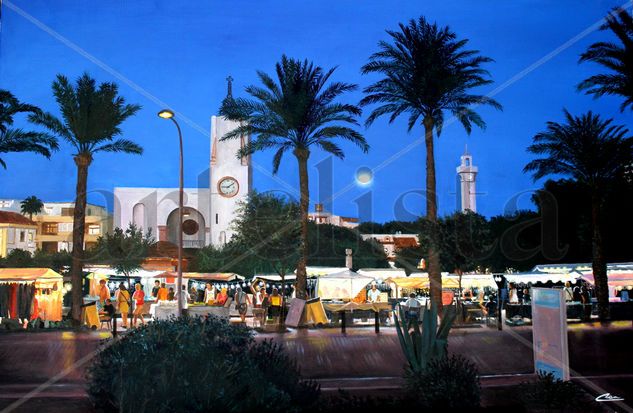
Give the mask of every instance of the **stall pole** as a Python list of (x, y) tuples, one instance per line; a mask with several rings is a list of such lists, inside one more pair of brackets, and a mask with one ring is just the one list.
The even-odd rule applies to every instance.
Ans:
[(341, 331), (344, 335), (346, 332), (346, 322), (345, 311), (340, 311), (341, 319)]
[(117, 321), (118, 315), (115, 313), (112, 318), (112, 333), (113, 337), (116, 337), (117, 335)]
[(379, 334), (378, 333), (380, 332), (380, 324), (379, 311), (375, 311), (375, 333)]

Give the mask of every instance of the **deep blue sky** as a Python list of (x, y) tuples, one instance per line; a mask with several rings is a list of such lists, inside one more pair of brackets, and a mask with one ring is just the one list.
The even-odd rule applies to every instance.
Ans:
[[(235, 77), (235, 95), (243, 94), (244, 86), (257, 82), (255, 70), (271, 71), (282, 53), (294, 57), (307, 58), (324, 67), (339, 66), (333, 78), (366, 86), (375, 78), (361, 76), (359, 70), (380, 40), (386, 38), (384, 30), (397, 28), (397, 24), (422, 15), (454, 30), (461, 37), (470, 39), (469, 46), (496, 60), (488, 66), (495, 83), (480, 92), (490, 92), (602, 18), (608, 10), (624, 2), (585, 0), (536, 1), (532, 0), (394, 1), (357, 0), (281, 1), (148, 1), (12, 0), (3, 4), (0, 52), (0, 87), (10, 90), (22, 100), (58, 113), (49, 87), (57, 72), (74, 79), (86, 70), (100, 81), (117, 81), (121, 86), (121, 94), (131, 102), (140, 103), (144, 110), (123, 125), (125, 137), (139, 142), (146, 149), (143, 156), (99, 154), (90, 170), (89, 190), (111, 192), (114, 186), (177, 186), (177, 140), (173, 127), (155, 116), (163, 101), (204, 130), (204, 134), (189, 124), (182, 124), (185, 138), (186, 186), (195, 186), (208, 165), (210, 116), (215, 113), (226, 91), (226, 75)], [(626, 124), (631, 114), (619, 114), (617, 97), (596, 101), (575, 91), (575, 84), (600, 69), (591, 64), (577, 65), (578, 55), (592, 42), (610, 38), (610, 33), (594, 31), (494, 96), (504, 105), (503, 113), (485, 108), (480, 111), (489, 126), (485, 131), (475, 130), (469, 137), (457, 123), (446, 127), (436, 146), (436, 156), (440, 210), (443, 215), (455, 211), (455, 168), (466, 143), (479, 169), (479, 212), (488, 216), (502, 213), (508, 202), (517, 194), (539, 187), (521, 170), (530, 158), (524, 150), (547, 120), (561, 120), (563, 106), (576, 114), (590, 109)], [(50, 160), (30, 154), (3, 155), (9, 170), (0, 172), (0, 198), (22, 198), (33, 194), (47, 201), (73, 200), (76, 172), (67, 145)], [(394, 220), (394, 206), (401, 195), (424, 187), (424, 146), (419, 144), (377, 172), (371, 189), (354, 186), (334, 200), (334, 213), (358, 216), (357, 198), (372, 190), (374, 221)], [(421, 136), (420, 126), (407, 134), (405, 118), (390, 126), (382, 119), (363, 132), (372, 147), (368, 155), (345, 143), (346, 161), (333, 161), (335, 193), (351, 185), (357, 167), (376, 167)], [(254, 187), (260, 191), (298, 187), (295, 159), (286, 157), (276, 181), (263, 172), (271, 170), (271, 151), (255, 155)], [(146, 91), (132, 87), (13, 10), (12, 4)], [(423, 199), (414, 195), (405, 198), (405, 205), (413, 215), (423, 213)], [(312, 168), (311, 195), (317, 197), (316, 169)], [(107, 203), (97, 191), (88, 197), (93, 203)], [(314, 151), (311, 159), (313, 166), (326, 156)], [(530, 208), (529, 193), (521, 198), (521, 206)], [(359, 101), (361, 92), (349, 95), (346, 100)], [(28, 127), (22, 118), (17, 126)]]

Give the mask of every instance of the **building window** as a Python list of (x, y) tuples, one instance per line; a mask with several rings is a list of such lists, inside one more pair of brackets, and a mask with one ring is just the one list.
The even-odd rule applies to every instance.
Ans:
[(12, 228), (8, 228), (7, 231), (7, 241), (9, 244), (13, 244), (15, 242), (14, 237), (15, 239), (15, 230)]
[(34, 238), (34, 233), (33, 231), (29, 231), (28, 234), (28, 242), (33, 242)]
[(74, 214), (74, 208), (61, 208), (61, 215), (64, 216), (73, 216)]
[(91, 235), (100, 235), (101, 231), (100, 230), (100, 225), (96, 224), (90, 224), (88, 228), (88, 234)]
[(73, 223), (59, 223), (58, 226), (58, 232), (62, 232), (63, 233), (68, 232), (72, 232), (73, 230)]
[(87, 216), (91, 216), (92, 215), (92, 211), (91, 208), (87, 208)]
[(56, 235), (57, 233), (58, 228), (58, 224), (56, 223), (44, 223), (42, 226), (42, 233), (45, 235)]
[(218, 214), (215, 214), (215, 223), (218, 224), (219, 222), (219, 218)]
[(26, 238), (26, 232), (24, 231), (20, 231), (20, 242), (25, 242)]

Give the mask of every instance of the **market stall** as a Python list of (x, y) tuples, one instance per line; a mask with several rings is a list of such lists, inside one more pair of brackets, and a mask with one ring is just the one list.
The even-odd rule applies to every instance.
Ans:
[(0, 268), (0, 318), (6, 317), (14, 319), (27, 320), (33, 320), (38, 318), (44, 321), (61, 321), (62, 317), (63, 288), (63, 277), (58, 273), (48, 268)]
[(353, 271), (347, 269), (343, 271), (319, 277), (317, 284), (317, 295), (323, 300), (333, 299), (342, 300), (352, 300), (365, 290), (368, 284), (375, 280), (373, 277), (365, 276)]

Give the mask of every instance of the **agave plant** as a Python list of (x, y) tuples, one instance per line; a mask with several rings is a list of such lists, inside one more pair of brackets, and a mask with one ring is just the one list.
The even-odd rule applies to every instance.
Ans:
[(414, 323), (412, 331), (408, 332), (408, 323), (406, 319), (404, 310), (400, 305), (397, 314), (394, 314), (397, 333), (399, 338), (400, 344), (412, 372), (421, 372), (425, 370), (429, 362), (447, 357), (447, 340), (450, 329), (456, 317), (455, 311), (449, 307), (443, 308), (443, 315), (438, 327), (437, 310), (435, 306), (431, 306), (429, 310), (424, 306), (421, 313), (422, 323), (422, 331), (418, 323)]

